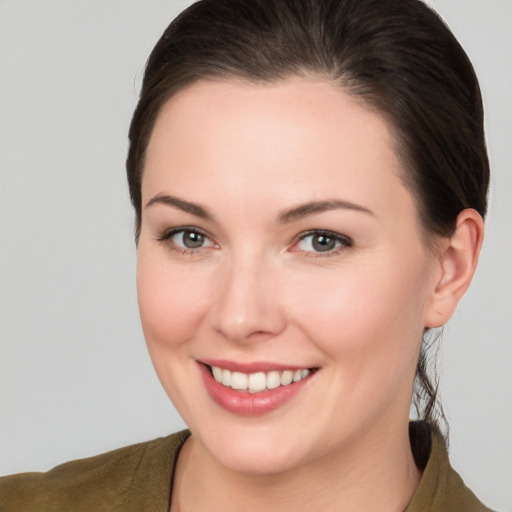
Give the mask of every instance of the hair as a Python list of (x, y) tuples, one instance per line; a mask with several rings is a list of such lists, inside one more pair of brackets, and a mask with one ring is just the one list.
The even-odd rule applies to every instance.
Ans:
[[(166, 29), (148, 59), (138, 103), (130, 125), (127, 165), (129, 189), (136, 216), (135, 236), (138, 241), (141, 222), (141, 183), (147, 146), (157, 117), (164, 103), (179, 91), (200, 80), (242, 80), (258, 84), (272, 84), (294, 76), (313, 77), (328, 81), (383, 116), (391, 128), (401, 165), (401, 178), (416, 200), (421, 229), (427, 241), (435, 239), (433, 235), (448, 236), (453, 232), (458, 214), (465, 208), (474, 208), (484, 217), (486, 212), (489, 169), (483, 126), (483, 109), (479, 85), (469, 58), (441, 18), (420, 0), (201, 0), (182, 12)], [(419, 418), (438, 427), (438, 418), (445, 419), (437, 397), (437, 379), (430, 379), (427, 372), (427, 350), (429, 342), (425, 338), (417, 364), (414, 401)]]

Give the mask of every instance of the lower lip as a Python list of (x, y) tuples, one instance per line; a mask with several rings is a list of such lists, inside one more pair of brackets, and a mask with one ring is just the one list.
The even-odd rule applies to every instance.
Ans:
[(246, 416), (259, 416), (270, 412), (282, 406), (288, 402), (301, 391), (310, 379), (311, 375), (298, 382), (268, 390), (255, 393), (234, 390), (219, 383), (214, 379), (209, 370), (204, 364), (199, 364), (201, 372), (207, 391), (212, 399), (219, 405), (229, 412)]

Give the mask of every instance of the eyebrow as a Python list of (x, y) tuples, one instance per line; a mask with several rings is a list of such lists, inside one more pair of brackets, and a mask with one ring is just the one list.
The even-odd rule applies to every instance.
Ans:
[(349, 201), (337, 199), (332, 199), (330, 200), (309, 202), (292, 208), (281, 211), (278, 216), (278, 223), (283, 224), (294, 222), (308, 216), (336, 209), (344, 209), (357, 211), (374, 216), (373, 212), (367, 208)]
[(214, 216), (207, 208), (198, 204), (165, 194), (158, 194), (150, 199), (144, 208), (148, 208), (155, 204), (162, 204), (174, 207), (205, 220), (213, 220)]
[[(344, 209), (362, 212), (371, 215), (375, 215), (372, 211), (360, 205), (345, 200), (335, 199), (320, 201), (313, 201), (288, 209), (282, 210), (278, 215), (277, 220), (279, 224), (287, 224), (315, 214), (337, 209)], [(207, 208), (196, 203), (190, 202), (171, 195), (163, 194), (158, 194), (149, 200), (145, 207), (145, 209), (155, 204), (162, 204), (175, 207), (185, 212), (206, 220), (213, 220), (214, 216)]]

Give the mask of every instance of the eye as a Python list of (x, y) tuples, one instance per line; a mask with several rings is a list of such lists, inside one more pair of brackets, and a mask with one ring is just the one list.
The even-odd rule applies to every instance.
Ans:
[(217, 245), (202, 231), (197, 228), (178, 228), (174, 229), (168, 230), (157, 237), (157, 241), (168, 243), (174, 249), (183, 252), (187, 252), (209, 247), (213, 247)]
[(307, 253), (315, 253), (327, 256), (338, 253), (341, 250), (352, 246), (353, 242), (349, 237), (328, 231), (310, 231), (301, 235), (299, 240), (295, 245), (293, 250), (300, 251)]

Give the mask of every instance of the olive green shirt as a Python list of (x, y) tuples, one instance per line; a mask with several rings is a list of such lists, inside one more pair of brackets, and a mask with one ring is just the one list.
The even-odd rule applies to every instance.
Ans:
[[(167, 437), (123, 448), (93, 457), (69, 462), (58, 466), (46, 473), (26, 473), (0, 478), (0, 512), (168, 512), (170, 503), (173, 476), (179, 451), (190, 434), (187, 430)], [(465, 485), (460, 477), (450, 466), (444, 442), (438, 434), (429, 434), (430, 439), (425, 442), (415, 430), (415, 423), (411, 423), (411, 444), (416, 462), (422, 468), (426, 464), (420, 484), (405, 512), (490, 512)]]

